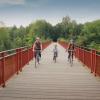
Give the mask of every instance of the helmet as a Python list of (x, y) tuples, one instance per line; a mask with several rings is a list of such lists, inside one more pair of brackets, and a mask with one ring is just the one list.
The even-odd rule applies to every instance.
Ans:
[(70, 42), (72, 45), (74, 43), (73, 39), (71, 39)]
[(36, 36), (36, 40), (39, 40), (41, 38), (37, 37)]

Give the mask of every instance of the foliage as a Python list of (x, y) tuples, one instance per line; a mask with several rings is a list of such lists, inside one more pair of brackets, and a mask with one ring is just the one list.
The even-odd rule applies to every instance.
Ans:
[(88, 22), (84, 24), (77, 24), (75, 20), (70, 20), (72, 19), (68, 16), (65, 16), (60, 23), (59, 23), (54, 26), (53, 26), (49, 23), (44, 20), (38, 20), (35, 22), (30, 24), (30, 25), (26, 27), (20, 26), (19, 28), (15, 27), (17, 26), (9, 27), (0, 28), (0, 51), (9, 49), (14, 48), (16, 48), (28, 45), (29, 46), (31, 46), (35, 40), (35, 39), (37, 36), (41, 38), (42, 42), (48, 41), (52, 39), (52, 40), (56, 40), (58, 39), (64, 41), (69, 41), (70, 39), (74, 39), (78, 45), (86, 46), (87, 47), (92, 48), (96, 48), (94, 49), (100, 50), (100, 20), (97, 20), (92, 22)]
[(100, 20), (96, 20), (96, 21), (85, 23), (82, 30), (80, 35), (76, 37), (79, 37), (77, 38), (77, 42), (78, 44), (83, 45), (87, 47), (93, 48), (99, 50), (100, 50)]

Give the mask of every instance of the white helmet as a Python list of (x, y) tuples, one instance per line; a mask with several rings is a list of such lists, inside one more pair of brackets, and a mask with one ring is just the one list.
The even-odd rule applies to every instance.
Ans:
[(36, 36), (36, 40), (39, 40), (41, 38), (37, 37)]
[(70, 43), (73, 44), (73, 39), (72, 40), (71, 38)]

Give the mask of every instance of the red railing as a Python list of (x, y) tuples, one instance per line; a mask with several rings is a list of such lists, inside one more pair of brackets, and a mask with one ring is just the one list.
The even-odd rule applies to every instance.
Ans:
[(59, 41), (57, 42), (66, 49), (68, 47), (68, 43), (67, 42)]
[(42, 44), (43, 51), (50, 43), (51, 45), (51, 41), (48, 41)]
[[(76, 46), (75, 49), (75, 57), (77, 58), (85, 65), (91, 70), (91, 73), (94, 73), (95, 77), (96, 75), (100, 76), (100, 52), (96, 53), (98, 52), (95, 50), (90, 49), (83, 47)], [(69, 43), (61, 42), (60, 40), (59, 44), (60, 44), (65, 48), (67, 48), (68, 44)]]
[(96, 72), (100, 77), (100, 55), (97, 54), (96, 57), (96, 67), (95, 72), (96, 70), (95, 74)]
[[(18, 72), (21, 72), (23, 67), (27, 64), (29, 63), (29, 61), (33, 59), (34, 56), (33, 53), (34, 55), (33, 50), (32, 48), (25, 47), (21, 47), (23, 48), (19, 48), (11, 50), (0, 52), (0, 85), (4, 87), (5, 87), (5, 82), (11, 78), (15, 73), (18, 74), (20, 73)], [(50, 40), (49, 42), (43, 43), (43, 49), (44, 49), (50, 44)]]

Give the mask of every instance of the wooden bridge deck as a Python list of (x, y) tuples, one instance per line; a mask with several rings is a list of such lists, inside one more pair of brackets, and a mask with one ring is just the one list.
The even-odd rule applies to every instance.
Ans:
[(95, 78), (86, 67), (83, 67), (82, 64), (75, 59), (74, 61), (74, 65), (71, 67), (70, 67), (68, 62), (67, 61), (67, 53), (65, 53), (65, 49), (58, 45), (59, 53), (58, 60), (57, 58), (57, 63), (54, 63), (52, 60), (53, 51), (52, 53), (53, 45), (52, 43), (48, 48), (43, 51), (42, 55), (41, 64), (35, 69), (34, 65), (34, 61), (32, 61), (24, 68), (22, 73), (17, 76), (16, 74), (12, 79), (10, 79), (7, 83), (7, 87), (5, 88), (0, 88), (0, 100), (100, 100), (100, 80), (99, 78)]

